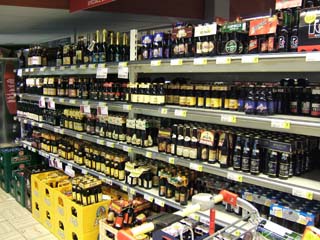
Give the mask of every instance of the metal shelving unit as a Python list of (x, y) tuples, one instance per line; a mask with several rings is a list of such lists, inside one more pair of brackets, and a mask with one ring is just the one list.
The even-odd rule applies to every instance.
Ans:
[[(131, 195), (140, 194), (147, 200), (161, 206), (167, 205), (179, 210), (192, 206), (191, 201), (187, 206), (183, 206), (176, 202), (172, 199), (163, 198), (158, 195), (158, 189), (152, 189), (148, 190), (140, 187), (132, 187), (125, 183), (125, 182), (110, 178), (101, 173), (96, 171), (77, 164), (72, 161), (67, 160), (60, 157), (54, 154), (39, 150), (31, 146), (31, 142), (26, 141), (22, 141), (21, 143), (23, 147), (31, 151), (36, 152), (40, 155), (52, 161), (58, 161), (70, 166), (71, 167), (80, 170), (84, 174), (89, 174), (96, 177), (100, 179), (107, 184), (111, 185), (115, 185), (119, 187), (124, 191)], [(230, 223), (235, 222), (240, 218), (233, 214), (227, 214), (218, 206), (216, 213), (216, 224), (223, 226), (228, 226)], [(208, 210), (203, 212), (199, 212), (193, 215), (192, 217), (196, 218), (202, 222), (207, 222), (209, 215)]]
[[(198, 171), (216, 175), (232, 180), (251, 184), (291, 194), (308, 199), (312, 199), (320, 201), (320, 182), (315, 180), (307, 179), (310, 175), (306, 174), (302, 177), (293, 177), (287, 180), (283, 180), (275, 178), (270, 178), (267, 176), (262, 174), (258, 175), (253, 175), (239, 171), (235, 171), (231, 168), (227, 169), (220, 168), (218, 164), (209, 164), (198, 161), (194, 161), (187, 159), (163, 153), (159, 153), (156, 147), (148, 148), (142, 148), (126, 144), (125, 142), (120, 142), (109, 139), (103, 139), (97, 136), (91, 135), (84, 133), (79, 133), (75, 131), (67, 129), (63, 129), (59, 127), (55, 127), (50, 125), (23, 118), (18, 118), (24, 123), (26, 123), (58, 133), (84, 140), (101, 145), (122, 150), (129, 153), (139, 154), (150, 158), (185, 167)], [(311, 172), (312, 175), (319, 172)]]
[[(318, 118), (286, 115), (273, 115), (269, 116), (247, 115), (241, 112), (217, 110), (193, 108), (184, 107), (169, 105), (161, 106), (157, 106), (141, 104), (129, 104), (122, 102), (110, 102), (100, 101), (84, 100), (45, 96), (46, 101), (53, 101), (58, 104), (76, 107), (80, 107), (80, 105), (90, 105), (91, 108), (96, 108), (99, 106), (107, 105), (109, 111), (126, 112), (131, 112), (134, 114), (142, 114), (150, 116), (161, 117), (183, 120), (194, 121), (239, 127), (256, 129), (289, 133), (320, 137), (320, 119)], [(20, 94), (20, 98), (23, 100), (33, 101), (38, 102), (42, 96), (29, 94)], [(289, 123), (289, 127), (285, 127), (280, 123)]]

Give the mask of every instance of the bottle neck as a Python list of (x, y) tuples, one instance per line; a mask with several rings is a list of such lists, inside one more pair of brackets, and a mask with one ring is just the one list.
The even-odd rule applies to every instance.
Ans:
[(100, 41), (99, 37), (100, 38), (99, 30), (98, 32), (97, 30), (96, 35), (96, 43), (99, 43)]
[(113, 45), (114, 44), (113, 39), (114, 41), (113, 37), (113, 34), (110, 34), (110, 45)]
[(119, 45), (120, 43), (120, 35), (118, 32), (116, 35), (116, 45)]

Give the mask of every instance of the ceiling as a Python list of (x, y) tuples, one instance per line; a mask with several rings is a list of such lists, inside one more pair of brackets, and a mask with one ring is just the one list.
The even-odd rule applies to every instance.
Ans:
[(53, 9), (11, 6), (0, 6), (0, 45), (17, 45), (24, 44), (41, 43), (69, 36), (73, 36), (76, 30), (77, 33), (92, 32), (96, 29), (105, 28), (116, 31), (127, 31), (131, 29), (142, 29), (166, 26), (180, 20), (182, 20), (194, 22), (195, 20), (179, 18), (156, 16), (114, 13), (95, 11), (81, 11), (70, 14), (68, 9)]

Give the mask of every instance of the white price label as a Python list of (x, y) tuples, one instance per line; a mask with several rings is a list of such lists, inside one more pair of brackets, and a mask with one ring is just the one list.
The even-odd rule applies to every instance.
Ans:
[(55, 71), (57, 69), (55, 67), (51, 67), (50, 69), (51, 71)]
[(168, 160), (169, 164), (175, 164), (175, 158), (173, 157), (169, 157)]
[(108, 75), (108, 68), (97, 68), (96, 77), (98, 79), (107, 79)]
[(106, 64), (104, 63), (100, 63), (99, 65), (98, 63), (98, 68), (105, 68), (106, 66)]
[(159, 206), (164, 207), (165, 206), (165, 202), (163, 200), (156, 198), (155, 199), (155, 204)]
[(168, 111), (168, 109), (166, 108), (161, 108), (161, 114), (166, 115), (167, 115)]
[(59, 133), (60, 131), (60, 129), (55, 127), (54, 130), (55, 133)]
[(241, 63), (258, 63), (259, 61), (259, 57), (256, 55), (249, 55), (245, 56), (242, 56), (241, 61)]
[(24, 121), (23, 119), (23, 123), (26, 124), (29, 122), (25, 119)]
[(128, 66), (128, 62), (119, 62), (118, 67), (127, 67)]
[(132, 147), (124, 146), (123, 147), (123, 151), (130, 153), (132, 152)]
[(112, 186), (113, 185), (113, 181), (110, 179), (105, 179), (105, 181), (108, 185)]
[(82, 101), (82, 105), (89, 105), (89, 101)]
[(124, 184), (121, 188), (123, 191), (128, 192), (128, 187), (125, 185)]
[(231, 64), (231, 57), (217, 57), (216, 60), (216, 64)]
[(177, 109), (174, 111), (174, 115), (177, 116), (182, 117), (186, 117), (187, 115), (187, 111), (185, 110), (181, 110)]
[(87, 175), (88, 173), (89, 172), (85, 169), (82, 169), (81, 172), (83, 175)]
[(71, 168), (73, 167), (68, 165), (65, 167), (65, 171), (64, 171), (67, 175), (71, 177), (75, 177), (75, 171)]
[(59, 102), (62, 103), (66, 102), (65, 101), (65, 99), (61, 98), (59, 98)]
[(236, 116), (231, 115), (227, 115), (223, 114), (222, 116), (221, 114), (221, 122), (234, 123), (238, 122), (237, 121), (237, 120)]
[(129, 68), (127, 67), (119, 67), (118, 70), (118, 78), (123, 79), (128, 79), (129, 77)]
[(147, 194), (144, 194), (144, 199), (150, 202), (153, 202), (154, 199), (155, 198)]
[(76, 138), (81, 139), (83, 139), (83, 135), (81, 134), (76, 134)]
[(98, 106), (97, 109), (97, 115), (100, 116), (108, 116), (108, 106)]
[(193, 65), (206, 65), (207, 63), (207, 58), (195, 58), (193, 63), (195, 64)]
[(30, 72), (34, 72), (34, 68), (30, 68)]
[(107, 106), (107, 103), (105, 102), (98, 102), (98, 106)]
[(115, 143), (111, 142), (107, 142), (106, 145), (107, 147), (111, 148), (115, 148)]
[(59, 133), (63, 135), (64, 133), (64, 129), (60, 129), (59, 132)]
[(86, 69), (87, 67), (87, 65), (83, 64), (84, 65), (80, 65), (80, 69)]
[(203, 166), (195, 163), (190, 163), (189, 166), (190, 169), (193, 170), (201, 172), (203, 171)]
[(89, 69), (95, 69), (96, 68), (96, 64), (89, 64), (88, 68), (89, 66)]
[(72, 99), (68, 101), (70, 102), (68, 103), (72, 104), (76, 104), (76, 100), (74, 99)]
[(91, 109), (90, 105), (80, 105), (80, 112), (86, 114), (91, 114)]
[(271, 123), (271, 127), (274, 128), (286, 129), (290, 129), (291, 125), (291, 122), (287, 120), (282, 120), (272, 119)]
[(136, 193), (135, 189), (131, 188), (130, 187), (129, 193), (132, 195), (136, 195)]
[(152, 60), (150, 64), (152, 66), (160, 66), (161, 64), (161, 60)]
[(307, 190), (300, 188), (293, 188), (292, 191), (292, 195), (303, 198), (310, 200), (313, 200), (313, 192), (309, 190)]
[(320, 61), (320, 53), (318, 53), (314, 52), (316, 53), (307, 53), (306, 56), (306, 62), (315, 62)]
[(60, 66), (60, 68), (58, 68), (62, 71), (66, 69), (65, 68), (64, 66)]
[(45, 98), (44, 97), (40, 97), (39, 102), (40, 103), (38, 103), (40, 108), (45, 108), (46, 106)]
[(39, 122), (38, 127), (43, 128), (43, 124), (41, 122), (40, 124)]
[(22, 69), (18, 69), (17, 74), (17, 76), (22, 77), (23, 76), (23, 72)]
[(171, 59), (170, 64), (170, 65), (174, 66), (178, 66), (183, 65), (183, 60), (181, 59)]
[(40, 72), (44, 72), (46, 69), (46, 67), (41, 67), (40, 70)]
[(33, 152), (34, 152), (38, 151), (34, 148), (31, 148), (32, 153)]
[(75, 65), (73, 65), (69, 68), (72, 70), (76, 70), (77, 68), (77, 66)]
[(195, 27), (194, 32), (194, 36), (197, 37), (207, 36), (211, 35), (215, 35), (217, 30), (217, 23), (213, 22), (215, 23), (210, 24), (202, 25)]
[(153, 155), (152, 152), (146, 152), (145, 156), (148, 158), (152, 158)]
[(97, 139), (96, 143), (97, 141), (97, 144), (101, 145), (105, 145), (105, 140), (99, 139)]
[(228, 172), (227, 175), (227, 179), (232, 180), (238, 182), (243, 182), (243, 176), (239, 174), (230, 172)]
[(127, 111), (131, 111), (132, 109), (132, 105), (125, 104), (124, 106), (123, 104), (123, 110)]
[(191, 218), (199, 222), (200, 220), (200, 216), (197, 214), (191, 214), (190, 217)]
[(53, 99), (49, 99), (48, 105), (48, 109), (56, 110), (55, 109), (55, 101), (54, 103)]
[(27, 73), (30, 71), (27, 67), (24, 71)]

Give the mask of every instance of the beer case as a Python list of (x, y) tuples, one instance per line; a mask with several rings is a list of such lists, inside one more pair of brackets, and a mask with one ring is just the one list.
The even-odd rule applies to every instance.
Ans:
[(320, 49), (320, 9), (310, 10), (306, 9), (301, 12), (300, 15), (299, 31), (298, 36), (299, 37), (298, 50), (299, 52), (312, 51), (319, 51)]

